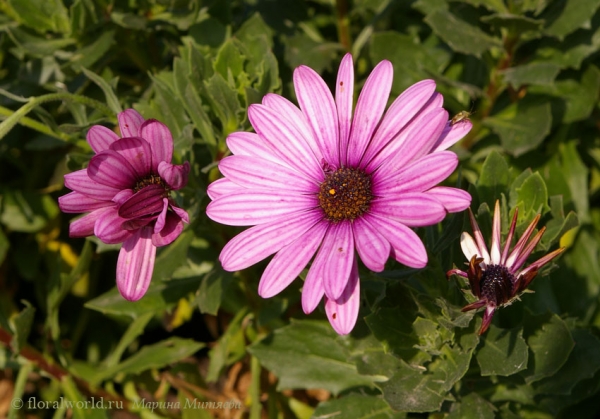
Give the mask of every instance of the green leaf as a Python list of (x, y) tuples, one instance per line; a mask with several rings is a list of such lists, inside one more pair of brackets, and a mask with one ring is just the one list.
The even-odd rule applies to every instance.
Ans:
[(549, 24), (545, 32), (548, 36), (554, 36), (560, 39), (580, 28), (585, 27), (589, 28), (591, 24), (590, 20), (600, 5), (600, 0), (565, 0), (560, 2), (553, 2), (547, 12)]
[(537, 393), (559, 394), (566, 395), (570, 394), (575, 386), (584, 379), (592, 378), (600, 369), (600, 344), (600, 340), (588, 330), (582, 329), (578, 329), (571, 332), (575, 342), (575, 345), (567, 361), (557, 373), (536, 383), (535, 388)]
[(327, 322), (313, 321), (294, 321), (289, 325), (278, 329), (262, 340), (250, 346), (248, 350), (260, 360), (261, 364), (273, 372), (279, 379), (277, 389), (295, 389), (322, 388), (336, 394), (346, 389), (359, 386), (373, 386), (370, 377), (361, 376), (356, 370), (356, 366), (348, 361), (350, 353), (346, 346), (341, 342), (342, 338), (335, 333)]
[(247, 306), (241, 309), (229, 323), (227, 328), (213, 348), (209, 352), (210, 363), (206, 375), (206, 382), (216, 382), (222, 376), (223, 372), (227, 366), (231, 365), (246, 356), (246, 340), (245, 329), (242, 325), (249, 319)]
[(551, 85), (558, 74), (560, 70), (560, 66), (556, 64), (547, 62), (534, 62), (531, 63), (509, 68), (501, 72), (506, 82), (510, 84), (517, 90), (523, 85)]
[[(73, 57), (72, 62), (73, 67), (77, 69), (80, 67), (86, 68), (92, 66), (107, 53), (108, 53), (115, 43), (115, 31), (106, 31), (99, 36), (94, 42), (78, 50), (78, 53)], [(111, 96), (110, 100), (107, 93), (107, 101), (109, 105), (114, 111), (110, 101), (114, 100)], [(108, 91), (114, 95), (111, 89), (109, 87)], [(107, 90), (103, 88), (105, 95)]]
[(128, 328), (122, 336), (117, 346), (103, 362), (103, 366), (108, 368), (113, 367), (119, 362), (123, 354), (134, 340), (143, 333), (146, 326), (155, 315), (152, 313), (147, 313), (135, 319), (131, 323)]
[(595, 65), (589, 65), (583, 74), (580, 83), (573, 79), (569, 79), (555, 83), (555, 89), (552, 93), (564, 99), (566, 108), (563, 118), (563, 123), (569, 123), (586, 119), (590, 116), (597, 103), (597, 93), (600, 89), (600, 71)]
[(285, 61), (292, 69), (301, 65), (307, 65), (319, 73), (331, 68), (334, 60), (338, 55), (340, 48), (339, 44), (333, 43), (318, 42), (305, 33), (299, 33), (285, 39)]
[(230, 39), (222, 45), (217, 54), (214, 65), (215, 71), (221, 74), (222, 77), (226, 80), (229, 78), (230, 74), (235, 78), (243, 71), (244, 58), (239, 50), (236, 46), (233, 40)]
[(414, 303), (407, 306), (400, 304), (397, 307), (391, 308), (384, 307), (369, 315), (364, 319), (376, 338), (383, 344), (387, 351), (395, 354), (406, 360), (410, 360), (419, 354), (419, 350), (414, 347), (420, 343), (413, 329), (413, 325), (415, 313)]
[(138, 374), (144, 371), (155, 368), (161, 368), (165, 366), (179, 361), (187, 357), (192, 355), (205, 346), (203, 343), (197, 342), (190, 339), (184, 339), (176, 337), (172, 337), (168, 339), (153, 345), (144, 346), (136, 353), (117, 365), (102, 370), (91, 380), (97, 383), (110, 378), (117, 374)]
[(481, 17), (481, 21), (485, 22), (496, 28), (505, 28), (513, 36), (519, 35), (523, 33), (532, 31), (537, 32), (543, 27), (544, 21), (542, 20), (530, 18), (525, 16), (507, 13), (495, 13), (495, 14)]
[(484, 120), (483, 124), (489, 127), (500, 137), (502, 145), (506, 151), (517, 157), (525, 153), (538, 147), (550, 132), (552, 119), (551, 108), (550, 103), (527, 98), (515, 104), (511, 105), (495, 116), (489, 117)]
[(588, 178), (589, 170), (582, 160), (578, 153), (576, 141), (571, 141), (559, 145), (559, 151), (562, 162), (562, 170), (568, 184), (578, 216), (583, 223), (589, 221), (589, 197)]
[(527, 220), (532, 219), (535, 214), (544, 213), (548, 210), (547, 201), (548, 203), (548, 195), (546, 185), (540, 174), (536, 172), (525, 179), (525, 180), (520, 187), (516, 188), (517, 197), (517, 201), (519, 205), (520, 212), (520, 216)]
[(72, 377), (70, 376), (66, 376), (61, 379), (60, 384), (64, 393), (66, 401), (60, 401), (66, 405), (69, 401), (73, 404), (70, 408), (74, 419), (85, 419), (89, 418), (94, 419), (108, 418), (108, 409), (97, 408), (79, 390)]
[(223, 137), (238, 129), (238, 121), (243, 113), (243, 110), (240, 105), (236, 92), (219, 73), (215, 73), (211, 78), (205, 81), (207, 95), (211, 103), (212, 108), (221, 122)]
[(476, 358), (481, 370), (481, 376), (488, 376), (493, 375), (508, 376), (514, 374), (527, 368), (528, 356), (528, 347), (522, 336), (523, 329), (500, 329), (492, 324), (484, 337), (482, 346), (476, 354)]
[(219, 308), (220, 308), (225, 289), (233, 278), (233, 274), (225, 271), (219, 267), (214, 270), (206, 274), (203, 278), (195, 300), (195, 303), (199, 305), (200, 312), (213, 315), (217, 315)]
[(0, 197), (1, 207), (0, 222), (7, 226), (10, 230), (14, 231), (30, 233), (37, 232), (46, 226), (49, 221), (58, 215), (59, 209), (54, 199), (49, 195), (43, 195), (33, 192), (17, 190), (5, 190)]
[(16, 315), (13, 316), (9, 319), (13, 335), (11, 343), (11, 347), (14, 352), (18, 354), (23, 348), (26, 345), (28, 337), (30, 333), (34, 318), (35, 308), (26, 300), (20, 301), (25, 305), (24, 309)]
[(462, 3), (470, 4), (475, 7), (481, 6), (487, 8), (488, 10), (502, 13), (503, 12), (507, 12), (507, 8), (502, 0), (458, 0)]
[(496, 417), (495, 413), (496, 409), (493, 405), (484, 399), (476, 393), (471, 393), (466, 396), (461, 398), (460, 402), (457, 405), (445, 419), (493, 419)]
[(530, 358), (530, 364), (524, 376), (527, 383), (531, 383), (553, 375), (565, 364), (574, 346), (574, 341), (568, 328), (565, 322), (555, 314), (550, 316), (544, 315), (531, 319), (535, 322), (539, 322), (542, 324), (536, 326), (534, 332), (526, 338), (528, 344), (532, 354)]
[(148, 313), (160, 313), (173, 307), (177, 304), (179, 300), (196, 291), (199, 285), (200, 278), (192, 277), (193, 278), (180, 279), (163, 282), (153, 281), (150, 285), (148, 290), (142, 299), (134, 302), (128, 301), (123, 298), (116, 287), (105, 293), (87, 302), (84, 307), (109, 315), (128, 316), (134, 319)]
[(312, 416), (315, 419), (323, 419), (331, 417), (337, 417), (347, 419), (402, 419), (406, 417), (405, 413), (394, 412), (384, 400), (373, 396), (352, 393), (350, 395), (337, 399), (327, 401), (320, 404), (315, 410)]
[(219, 47), (225, 40), (227, 36), (227, 28), (215, 18), (210, 17), (192, 25), (189, 29), (189, 35), (198, 45), (206, 45), (213, 48)]
[(171, 244), (161, 249), (160, 250), (155, 260), (155, 264), (152, 279), (153, 282), (167, 280), (172, 278), (177, 269), (186, 263), (188, 255), (188, 249), (194, 237), (194, 233), (191, 229), (187, 229)]
[(493, 48), (498, 48), (502, 46), (500, 39), (492, 37), (474, 26), (458, 18), (447, 10), (438, 10), (433, 13), (426, 16), (425, 21), (440, 38), (451, 47), (454, 51), (466, 54), (471, 54), (480, 58), (481, 54)]
[(9, 248), (10, 248), (10, 243), (2, 228), (0, 228), (0, 267), (4, 261)]
[(569, 212), (565, 218), (563, 207), (562, 195), (550, 196), (550, 205), (553, 218), (545, 224), (546, 231), (540, 243), (541, 248), (544, 250), (548, 249), (564, 235), (568, 231), (578, 226), (579, 223), (577, 215), (572, 211)]
[(57, 32), (67, 34), (70, 32), (70, 23), (67, 9), (63, 4), (61, 0), (9, 0), (8, 2), (12, 8), (18, 15), (20, 20), (27, 26), (39, 32), (43, 33), (47, 31)]
[(505, 159), (497, 151), (492, 151), (487, 157), (482, 166), (481, 173), (477, 183), (477, 191), (481, 201), (487, 203), (491, 209), (494, 205), (496, 200), (501, 198), (501, 194), (508, 195), (509, 173), (509, 168)]
[(585, 58), (594, 53), (600, 48), (600, 27), (594, 31), (578, 31), (570, 35), (562, 42), (557, 43), (554, 39), (548, 38), (541, 41), (540, 45), (535, 52), (534, 61), (544, 61), (553, 63), (558, 65), (562, 68), (571, 68), (578, 69)]

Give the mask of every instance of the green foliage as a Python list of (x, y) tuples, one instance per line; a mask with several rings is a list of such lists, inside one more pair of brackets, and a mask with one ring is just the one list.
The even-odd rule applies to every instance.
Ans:
[[(12, 398), (75, 402), (74, 407), (48, 411), (29, 409), (6, 411), (0, 402), (0, 416), (108, 417), (121, 408), (124, 415), (151, 418), (199, 417), (400, 419), (417, 415), (450, 418), (594, 418), (600, 414), (600, 339), (600, 167), (599, 104), (600, 0), (522, 1), (486, 0), (365, 0), (213, 1), (6, 0), (0, 3), (0, 365), (13, 388)], [(230, 153), (225, 140), (234, 131), (251, 131), (246, 110), (268, 93), (279, 93), (294, 102), (293, 69), (301, 64), (311, 66), (332, 86), (341, 57), (347, 51), (354, 53), (356, 96), (372, 68), (384, 58), (394, 65), (392, 100), (411, 84), (426, 78), (435, 80), (450, 116), (467, 109), (474, 128), (452, 149), (460, 158), (459, 170), (445, 184), (470, 191), (473, 211), (489, 247), (495, 201), (501, 203), (502, 245), (515, 210), (518, 214), (515, 243), (538, 213), (546, 230), (528, 263), (561, 246), (567, 251), (538, 274), (528, 292), (497, 312), (487, 333), (478, 336), (483, 310), (461, 312), (463, 306), (475, 300), (464, 277), (445, 278), (447, 270), (466, 267), (460, 244), (461, 231), (472, 233), (466, 214), (453, 214), (437, 226), (415, 229), (427, 246), (429, 262), (425, 269), (413, 270), (391, 261), (377, 274), (360, 265), (362, 296), (358, 325), (349, 336), (337, 336), (319, 308), (307, 318), (300, 307), (301, 278), (280, 294), (266, 301), (256, 294), (264, 262), (236, 273), (223, 271), (218, 256), (224, 244), (241, 230), (218, 225), (205, 218), (207, 185), (219, 177), (217, 162)], [(158, 250), (151, 286), (141, 301), (126, 302), (115, 287), (116, 245), (68, 237), (69, 214), (60, 214), (56, 199), (65, 193), (63, 175), (86, 167), (93, 153), (84, 136), (92, 125), (116, 129), (117, 113), (129, 107), (166, 124), (174, 135), (176, 163), (189, 161), (192, 169), (187, 187), (171, 195), (190, 214), (191, 222), (175, 242)], [(84, 406), (91, 398), (125, 402), (114, 411)], [(190, 400), (206, 404), (200, 408), (184, 407)], [(234, 401), (229, 410), (215, 406)], [(158, 404), (139, 406), (140, 399)]]

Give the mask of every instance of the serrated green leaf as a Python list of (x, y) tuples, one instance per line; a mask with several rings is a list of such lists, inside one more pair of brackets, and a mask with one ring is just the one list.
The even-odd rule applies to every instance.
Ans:
[(492, 151), (487, 157), (483, 164), (480, 176), (477, 183), (477, 191), (481, 201), (487, 203), (490, 208), (494, 206), (495, 201), (500, 198), (502, 194), (507, 195), (508, 191), (509, 177), (509, 168), (505, 159), (497, 151)]
[(377, 397), (352, 393), (353, 394), (337, 399), (324, 402), (317, 407), (311, 417), (314, 419), (325, 419), (333, 417), (337, 417), (347, 419), (404, 419), (406, 414), (398, 412), (394, 412), (388, 404), (382, 399)]
[(235, 89), (232, 88), (220, 74), (215, 73), (211, 78), (205, 81), (206, 91), (213, 110), (220, 120), (224, 137), (238, 129), (238, 124), (239, 116), (243, 114)]
[(556, 64), (545, 62), (535, 62), (522, 65), (516, 67), (512, 67), (501, 72), (503, 74), (505, 81), (513, 86), (517, 90), (523, 85), (551, 85), (558, 74), (561, 68)]
[(447, 10), (438, 10), (433, 13), (426, 16), (425, 21), (440, 38), (451, 47), (454, 51), (466, 54), (471, 54), (480, 57), (483, 52), (502, 46), (501, 40), (491, 36), (474, 26), (458, 18)]
[(217, 54), (214, 64), (215, 71), (219, 73), (226, 80), (230, 77), (229, 74), (235, 78), (243, 71), (244, 58), (239, 50), (236, 46), (233, 40), (228, 40), (222, 45)]
[(522, 336), (522, 329), (500, 329), (492, 324), (484, 336), (482, 347), (477, 351), (476, 358), (480, 367), (482, 376), (488, 376), (492, 375), (507, 376), (514, 374), (527, 368), (528, 356), (528, 347)]
[[(356, 370), (356, 366), (348, 361), (350, 354), (348, 349), (338, 340), (343, 339), (336, 334), (327, 322), (309, 321), (293, 321), (290, 325), (276, 330), (264, 339), (250, 346), (248, 350), (260, 360), (261, 364), (270, 370), (279, 378), (278, 389), (313, 388), (322, 388), (336, 394), (346, 389), (359, 386), (373, 386), (370, 377), (361, 376)], [(304, 361), (298, 363), (299, 358)]]
[(476, 393), (471, 393), (466, 396), (461, 398), (457, 407), (453, 408), (450, 414), (445, 419), (494, 419), (496, 409), (493, 404), (490, 403)]
[(525, 99), (508, 107), (500, 113), (494, 116), (486, 118), (482, 123), (489, 127), (500, 137), (502, 145), (506, 151), (518, 157), (526, 152), (534, 149), (540, 145), (546, 136), (550, 133), (552, 118), (550, 103), (545, 101), (529, 100)]
[(24, 309), (16, 315), (10, 318), (10, 322), (13, 335), (11, 343), (11, 347), (14, 352), (18, 354), (26, 344), (34, 320), (35, 308), (26, 300), (20, 301), (25, 305)]
[(203, 278), (195, 300), (195, 302), (199, 307), (201, 313), (205, 313), (213, 315), (217, 315), (223, 297), (224, 291), (233, 277), (233, 274), (225, 271), (219, 267), (212, 271), (206, 274)]
[(530, 364), (525, 374), (525, 381), (529, 384), (547, 377), (554, 375), (566, 362), (574, 346), (574, 341), (566, 323), (559, 317), (555, 313), (554, 315), (537, 317), (532, 321), (541, 321), (541, 325), (537, 326), (533, 333), (526, 338), (527, 342), (532, 354), (530, 358)]
[(582, 27), (589, 27), (591, 18), (600, 5), (600, 0), (566, 0), (559, 2), (553, 2), (547, 13), (549, 24), (545, 31), (546, 35), (558, 37), (560, 39)]

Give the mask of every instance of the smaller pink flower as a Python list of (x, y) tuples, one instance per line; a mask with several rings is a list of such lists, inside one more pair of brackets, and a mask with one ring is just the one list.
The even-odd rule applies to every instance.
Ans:
[(469, 268), (466, 272), (458, 269), (453, 269), (447, 272), (448, 279), (451, 275), (458, 275), (468, 279), (471, 290), (478, 300), (464, 307), (463, 312), (486, 307), (479, 335), (483, 334), (489, 328), (494, 314), (497, 308), (511, 304), (526, 289), (536, 276), (540, 268), (562, 253), (566, 248), (560, 248), (539, 259), (523, 269), (522, 267), (541, 239), (545, 231), (546, 227), (541, 228), (531, 241), (527, 243), (533, 232), (540, 218), (539, 213), (530, 224), (511, 251), (510, 247), (515, 231), (518, 213), (516, 208), (505, 244), (501, 249), (501, 222), (499, 201), (496, 201), (493, 220), (492, 241), (489, 253), (486, 246), (483, 235), (469, 207), (469, 215), (472, 228), (475, 239), (465, 231), (461, 236), (461, 247), (465, 256), (469, 261)]
[(71, 237), (82, 237), (94, 235), (107, 244), (123, 243), (117, 263), (117, 287), (125, 299), (132, 301), (140, 299), (147, 291), (152, 275), (157, 247), (168, 245), (176, 239), (183, 230), (183, 222), (189, 223), (189, 217), (186, 211), (178, 207), (170, 197), (170, 191), (180, 189), (186, 185), (189, 171), (189, 162), (179, 165), (172, 165), (173, 141), (169, 128), (157, 120), (146, 120), (135, 110), (129, 109), (118, 114), (118, 119), (122, 138), (107, 128), (97, 125), (90, 128), (87, 135), (87, 141), (96, 154), (90, 161), (87, 168), (65, 175), (65, 186), (74, 191), (59, 198), (59, 208), (66, 213), (89, 213), (71, 223), (69, 231)]

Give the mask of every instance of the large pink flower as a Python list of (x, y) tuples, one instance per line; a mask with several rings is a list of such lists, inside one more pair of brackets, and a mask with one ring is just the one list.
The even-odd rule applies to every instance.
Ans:
[(169, 244), (177, 238), (183, 229), (183, 222), (189, 223), (188, 213), (176, 205), (169, 195), (171, 190), (177, 190), (186, 185), (189, 171), (189, 162), (182, 165), (172, 165), (173, 141), (170, 131), (164, 124), (155, 120), (146, 120), (135, 110), (129, 109), (118, 114), (119, 124), (122, 138), (107, 128), (99, 125), (91, 127), (87, 135), (88, 142), (96, 154), (91, 160), (87, 168), (65, 175), (65, 186), (74, 191), (59, 198), (59, 205), (62, 211), (68, 213), (90, 212), (70, 224), (70, 237), (82, 237), (94, 235), (107, 244), (123, 243), (118, 259), (117, 272), (117, 285), (120, 292), (126, 299), (133, 301), (140, 299), (145, 293), (151, 280), (157, 247)]
[(356, 253), (370, 270), (381, 272), (389, 256), (410, 267), (421, 268), (427, 264), (427, 252), (417, 234), (410, 228), (437, 224), (450, 212), (462, 211), (470, 205), (470, 194), (458, 189), (436, 186), (456, 169), (458, 162), (456, 154), (445, 150), (465, 135), (472, 127), (468, 119), (451, 125), (433, 80), (424, 80), (412, 86), (396, 99), (384, 115), (392, 83), (393, 69), (390, 62), (384, 60), (376, 66), (364, 86), (352, 115), (354, 77), (352, 57), (349, 53), (342, 59), (336, 83), (334, 98), (322, 78), (310, 68), (302, 66), (294, 71), (294, 85), (300, 108), (277, 94), (266, 94), (262, 104), (251, 105), (247, 115), (257, 133), (237, 132), (227, 137), (227, 144), (234, 155), (223, 159), (218, 166), (225, 177), (212, 183), (207, 191), (212, 200), (207, 209), (209, 218), (224, 224), (239, 226), (255, 226), (234, 237), (222, 250), (220, 260), (225, 270), (232, 271), (243, 269), (275, 253), (262, 276), (258, 294), (266, 298), (277, 294), (290, 284), (315, 256), (305, 281), (302, 293), (302, 305), (306, 314), (312, 312), (324, 295), (326, 315), (338, 334), (348, 334), (354, 326), (358, 316), (360, 292)]

